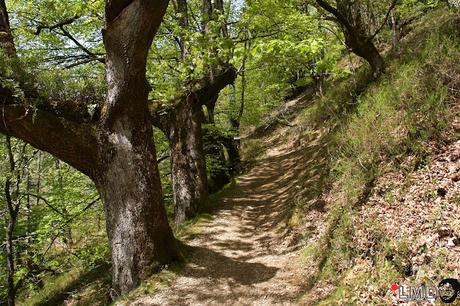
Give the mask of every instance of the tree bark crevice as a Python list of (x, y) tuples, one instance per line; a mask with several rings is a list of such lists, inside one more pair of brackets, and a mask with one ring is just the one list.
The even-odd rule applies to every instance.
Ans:
[[(196, 82), (191, 91), (165, 105), (158, 102), (151, 109), (152, 123), (162, 131), (168, 139), (170, 149), (174, 207), (175, 207), (175, 222), (178, 224), (193, 217), (203, 209), (208, 204), (208, 190), (206, 164), (206, 159), (203, 146), (203, 134), (202, 125), (205, 117), (201, 108), (205, 105), (214, 108), (216, 99), (213, 100), (225, 86), (234, 82), (236, 78), (236, 72), (232, 65), (222, 69), (220, 73), (213, 78), (206, 77)], [(210, 105), (211, 100), (214, 104)]]
[[(90, 122), (75, 121), (60, 115), (53, 108), (45, 110), (31, 106), (39, 95), (25, 96), (26, 104), (16, 99), (10, 89), (0, 87), (0, 133), (17, 137), (41, 150), (49, 152), (88, 176), (94, 181), (103, 200), (106, 213), (107, 231), (111, 248), (113, 289), (116, 295), (128, 292), (165, 264), (179, 258), (176, 242), (168, 222), (164, 205), (147, 98), (146, 63), (150, 47), (167, 8), (168, 0), (114, 0), (106, 2), (106, 28), (102, 31), (106, 53), (108, 90), (107, 99), (100, 103), (101, 116)], [(13, 43), (4, 0), (0, 0), (0, 34), (8, 36), (8, 41)], [(2, 39), (0, 48), (11, 52), (10, 57), (16, 59), (15, 50), (4, 44)]]

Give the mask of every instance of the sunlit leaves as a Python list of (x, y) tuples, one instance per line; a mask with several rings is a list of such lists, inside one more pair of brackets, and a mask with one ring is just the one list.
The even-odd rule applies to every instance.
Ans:
[[(7, 2), (11, 17), (11, 21), (20, 55), (30, 61), (41, 65), (65, 67), (80, 62), (88, 56), (76, 43), (64, 35), (61, 28), (46, 29), (46, 27), (58, 25), (68, 20), (73, 21), (63, 26), (80, 44), (95, 54), (104, 54), (101, 31), (104, 15), (104, 0), (93, 1), (87, 0), (80, 1), (32, 0), (27, 1), (17, 0)], [(37, 31), (40, 27), (44, 27), (38, 36)]]
[[(225, 16), (216, 10), (211, 20), (207, 22), (206, 31), (203, 30), (201, 11), (201, 1), (192, 0), (188, 1), (190, 18), (188, 27), (182, 27), (179, 22), (180, 14), (175, 13), (172, 6), (170, 6), (159, 33), (155, 39), (149, 59), (148, 73), (149, 79), (153, 86), (154, 90), (151, 94), (154, 99), (168, 101), (181, 94), (192, 86), (196, 80), (203, 78), (208, 72), (209, 67), (232, 61), (235, 44), (233, 37), (226, 37), (223, 33), (223, 29), (231, 12), (226, 12)], [(179, 40), (186, 51), (184, 57), (179, 46)]]

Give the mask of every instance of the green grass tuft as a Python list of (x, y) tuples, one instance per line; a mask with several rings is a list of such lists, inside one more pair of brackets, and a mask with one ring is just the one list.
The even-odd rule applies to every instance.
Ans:
[[(378, 225), (369, 220), (356, 222), (357, 212), (370, 195), (374, 180), (386, 170), (383, 165), (398, 167), (398, 160), (407, 155), (415, 156), (414, 167), (425, 162), (427, 156), (426, 143), (441, 136), (455, 115), (449, 111), (454, 100), (451, 88), (460, 88), (460, 66), (458, 62), (460, 55), (460, 18), (444, 8), (428, 13), (403, 41), (397, 51), (391, 51), (386, 57), (387, 71), (378, 81), (369, 82), (367, 67), (362, 67), (354, 75), (345, 80), (334, 81), (304, 114), (305, 120), (316, 127), (325, 126), (335, 126), (331, 130), (333, 141), (330, 151), (331, 158), (328, 182), (330, 188), (329, 213), (326, 232), (315, 245), (306, 246), (302, 254), (302, 262), (311, 265), (313, 261), (317, 267), (314, 282), (332, 283), (336, 288), (322, 304), (327, 305), (355, 304), (357, 300), (357, 288), (373, 286), (377, 296), (382, 296), (390, 283), (404, 273), (408, 250), (405, 240), (394, 242), (387, 240)], [(360, 248), (355, 239), (364, 230), (368, 238), (366, 247)]]

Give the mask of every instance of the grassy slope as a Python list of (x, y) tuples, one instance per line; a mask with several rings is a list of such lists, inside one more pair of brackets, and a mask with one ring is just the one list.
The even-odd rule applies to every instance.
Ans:
[[(80, 266), (61, 275), (50, 277), (44, 281), (44, 287), (37, 291), (24, 291), (18, 298), (18, 305), (60, 305), (66, 303), (66, 305), (84, 306), (109, 305), (113, 304), (110, 300), (110, 289), (111, 283), (110, 264), (108, 259), (107, 262), (103, 262), (92, 268)], [(178, 272), (182, 267), (182, 263), (174, 263), (164, 268), (160, 273), (153, 276), (127, 295), (121, 297), (116, 301), (123, 303), (144, 295), (153, 294), (161, 287), (168, 286), (176, 277)], [(185, 241), (191, 239), (196, 235), (200, 233), (202, 227), (205, 226), (212, 216), (208, 214), (203, 213), (192, 220), (185, 222), (181, 225), (174, 228), (174, 233), (178, 240)], [(189, 255), (185, 247), (181, 247), (182, 254), (186, 259)]]
[[(385, 303), (389, 284), (407, 276), (400, 264), (411, 255), (405, 243), (384, 239), (386, 234), (375, 220), (358, 220), (359, 213), (368, 205), (368, 200), (374, 193), (374, 185), (384, 173), (401, 170), (403, 164), (405, 175), (430, 162), (429, 142), (437, 139), (446, 138), (450, 141), (459, 136), (447, 133), (450, 123), (457, 115), (460, 85), (460, 17), (444, 8), (428, 14), (414, 27), (414, 31), (404, 38), (397, 51), (390, 52), (386, 58), (388, 66), (387, 73), (376, 82), (369, 84), (364, 76), (368, 73), (363, 69), (346, 81), (339, 81), (325, 89), (323, 95), (302, 115), (304, 124), (313, 127), (335, 126), (329, 131), (333, 142), (329, 150), (331, 157), (327, 194), (322, 194), (328, 205), (327, 228), (321, 236), (304, 249), (302, 260), (309, 271), (308, 276), (312, 280), (311, 289), (301, 300), (305, 303), (315, 303), (322, 300), (323, 304)], [(372, 249), (359, 245), (358, 238), (364, 230), (369, 236), (364, 239), (375, 239)], [(369, 269), (356, 275), (356, 268), (362, 258), (371, 262)], [(408, 280), (418, 280), (421, 275), (413, 274)]]

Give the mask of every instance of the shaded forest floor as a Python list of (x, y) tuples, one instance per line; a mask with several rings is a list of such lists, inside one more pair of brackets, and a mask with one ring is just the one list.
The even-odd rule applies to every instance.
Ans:
[(297, 199), (315, 195), (311, 188), (304, 188), (305, 184), (315, 185), (320, 177), (319, 173), (321, 169), (320, 156), (324, 149), (323, 138), (319, 135), (305, 147), (296, 145), (296, 143), (282, 138), (285, 134), (278, 131), (277, 136), (264, 140), (265, 154), (247, 173), (235, 179), (232, 185), (219, 197), (217, 210), (210, 221), (202, 226), (199, 233), (186, 243), (191, 252), (186, 266), (180, 271), (170, 287), (160, 290), (154, 295), (143, 297), (131, 302), (130, 305), (206, 305), (214, 304), (225, 305), (247, 305), (292, 304), (300, 297), (305, 290), (306, 283), (302, 278), (297, 262), (301, 236), (293, 230), (289, 223), (292, 221)]

